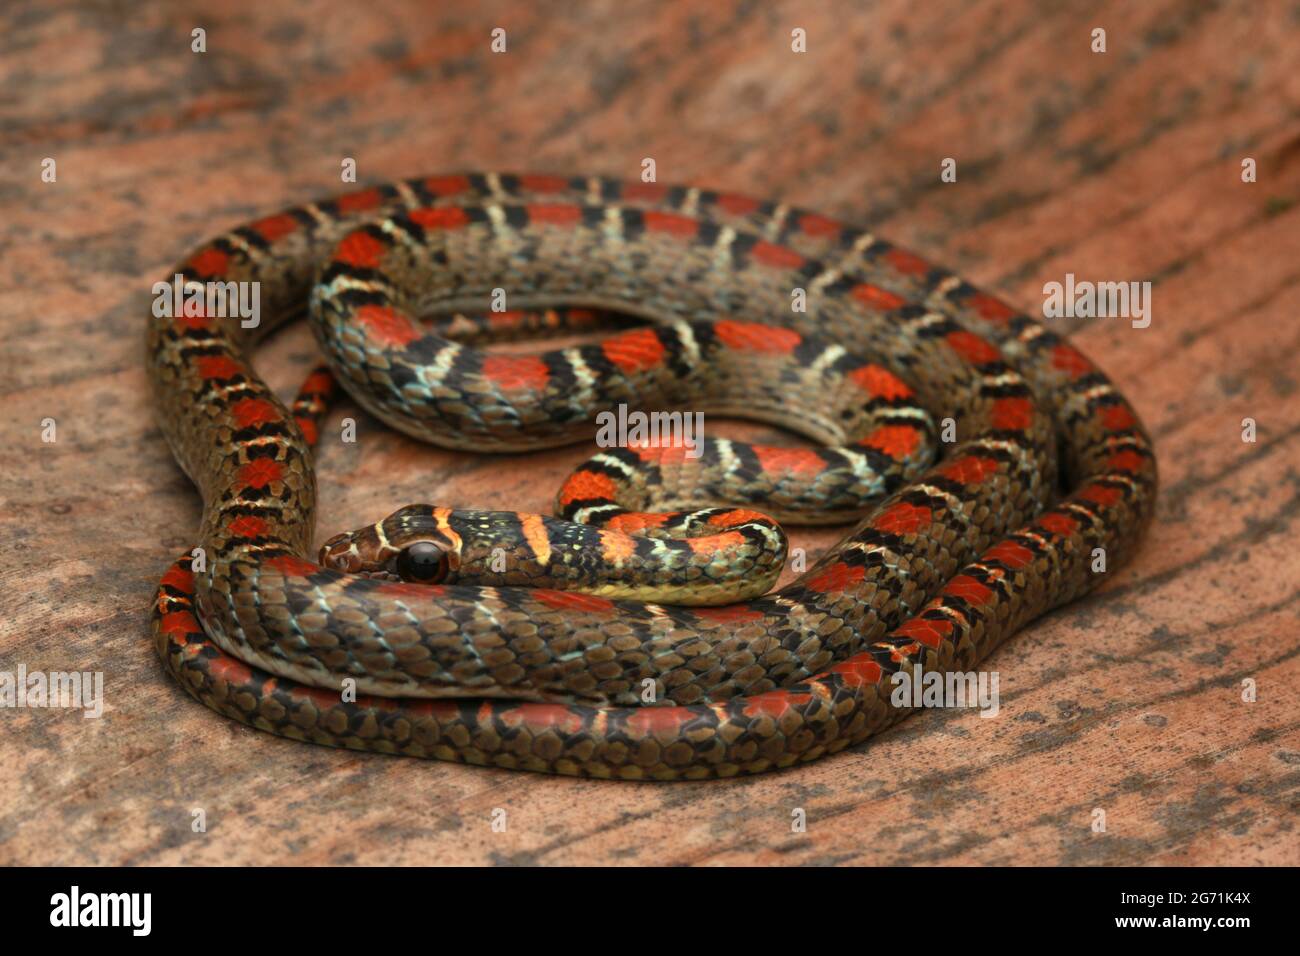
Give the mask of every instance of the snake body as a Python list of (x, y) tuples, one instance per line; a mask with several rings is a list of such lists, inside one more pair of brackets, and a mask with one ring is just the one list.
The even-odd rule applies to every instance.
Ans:
[[(1157, 484), (1153, 449), (1133, 409), (1097, 368), (1058, 335), (952, 274), (879, 238), (810, 212), (715, 191), (581, 177), (474, 174), (408, 180), (298, 207), (233, 230), (200, 248), (178, 268), (188, 281), (258, 281), (266, 318), (256, 330), (210, 315), (154, 316), (147, 331), (148, 369), (164, 435), (204, 498), (199, 556), (185, 555), (166, 572), (154, 603), (154, 641), (168, 671), (205, 705), (259, 729), (315, 743), (521, 769), (620, 779), (695, 779), (761, 772), (813, 760), (866, 739), (913, 709), (892, 699), (897, 672), (969, 670), (1025, 623), (1087, 591), (1131, 555), (1152, 514)], [(302, 312), (308, 301), (332, 371), (360, 403), (389, 424), (452, 447), (507, 451), (590, 438), (594, 411), (654, 395), (655, 383), (689, 378), (683, 342), (728, 353), (740, 364), (773, 360), (839, 373), (869, 404), (907, 399), (956, 432), (939, 462), (912, 480), (884, 479), (884, 501), (801, 577), (775, 593), (718, 607), (659, 606), (563, 590), (502, 584), (412, 584), (352, 575), (308, 560), (316, 501), (310, 449), (330, 376), (313, 376), (291, 411), (254, 373), (248, 356), (260, 336)], [(848, 434), (789, 397), (768, 403), (836, 447), (712, 455), (750, 487), (779, 488), (791, 474), (809, 479), (830, 514), (852, 513), (853, 502), (832, 503), (861, 457), (906, 458), (916, 447), (894, 415)], [(630, 314), (652, 322), (590, 346), (519, 357), (480, 352), (421, 327), (411, 316), (487, 312), (493, 289), (507, 289), (513, 310), (566, 306)], [(626, 451), (596, 456), (565, 484), (560, 510), (635, 526), (637, 512), (609, 507)], [(535, 551), (552, 540), (521, 525), (513, 545)], [(662, 453), (651, 465), (661, 476), (678, 466)]]

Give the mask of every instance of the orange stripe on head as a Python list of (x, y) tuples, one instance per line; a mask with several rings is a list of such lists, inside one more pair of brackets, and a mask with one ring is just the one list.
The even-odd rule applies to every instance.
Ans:
[(552, 555), (552, 551), (545, 524), (545, 520), (541, 515), (532, 514), (521, 516), (521, 527), (525, 540), (533, 552), (538, 562), (544, 566), (550, 562)]

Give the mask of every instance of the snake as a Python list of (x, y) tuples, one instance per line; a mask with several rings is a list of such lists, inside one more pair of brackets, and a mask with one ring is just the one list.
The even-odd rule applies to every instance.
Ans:
[[(967, 674), (1024, 625), (1088, 592), (1134, 555), (1153, 514), (1158, 482), (1153, 446), (1134, 409), (1103, 372), (1058, 333), (955, 274), (883, 238), (812, 211), (719, 190), (586, 176), (463, 172), (394, 182), (291, 208), (235, 228), (197, 248), (175, 270), (188, 286), (255, 282), (263, 309), (254, 327), (209, 306), (153, 311), (146, 332), (146, 367), (160, 430), (204, 501), (197, 545), (166, 570), (152, 604), (152, 639), (167, 672), (201, 704), (259, 730), (319, 745), (601, 779), (675, 781), (734, 777), (799, 766), (864, 742), (919, 708), (897, 689), (905, 678)], [(602, 411), (676, 402), (789, 426), (816, 444), (768, 447), (707, 437), (693, 458), (681, 442), (604, 444), (562, 484), (552, 517), (411, 504), (371, 526), (331, 538), (311, 559), (317, 489), (312, 452), (338, 385), (381, 422), (448, 448), (503, 455), (591, 440)], [(253, 371), (251, 355), (267, 333), (307, 315), (326, 360), (288, 405)], [(783, 587), (768, 590), (785, 559), (779, 519), (854, 523), (851, 530)], [(513, 355), (487, 345), (548, 326), (557, 314), (565, 327), (596, 330), (598, 341)], [(758, 573), (762, 585), (738, 583), (731, 566)]]

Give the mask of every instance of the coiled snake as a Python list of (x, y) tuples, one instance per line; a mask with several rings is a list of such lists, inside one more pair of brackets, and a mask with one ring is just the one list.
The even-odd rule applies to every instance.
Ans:
[[(861, 741), (911, 712), (891, 699), (896, 672), (969, 670), (1025, 623), (1094, 587), (1097, 548), (1112, 570), (1131, 555), (1154, 507), (1157, 476), (1150, 443), (1131, 407), (1097, 368), (1055, 333), (942, 269), (869, 234), (788, 206), (699, 189), (534, 175), (472, 174), (410, 180), (288, 210), (233, 230), (199, 249), (178, 270), (188, 282), (259, 282), (265, 318), (255, 330), (210, 314), (156, 315), (147, 328), (148, 369), (162, 430), (205, 502), (198, 549), (168, 569), (154, 602), (154, 640), (166, 668), (205, 705), (259, 729), (314, 743), (539, 771), (625, 779), (694, 779), (752, 773), (804, 763)], [(560, 512), (593, 524), (413, 506), (369, 531), (331, 541), (320, 564), (307, 559), (316, 505), (311, 450), (331, 376), (314, 374), (291, 412), (252, 371), (248, 353), (259, 338), (310, 304), (331, 369), (360, 403), (388, 423), (448, 446), (500, 452), (591, 439), (596, 411), (675, 400), (785, 422), (833, 448), (773, 448), (712, 440), (696, 464), (674, 446), (607, 449), (576, 472), (560, 493)], [(776, 532), (753, 509), (843, 520), (884, 495), (847, 537), (784, 589), (712, 608), (629, 601), (654, 574), (677, 596), (719, 574), (717, 554), (761, 565)], [(505, 289), (512, 310), (600, 309), (651, 321), (588, 346), (506, 356), (452, 341), (460, 312), (487, 314), (494, 289)], [(565, 588), (611, 563), (630, 567), (630, 579), (581, 593)], [(498, 540), (514, 559), (507, 569), (471, 571), (472, 551)], [(647, 510), (685, 507), (687, 492), (703, 490), (707, 510), (663, 519)], [(942, 422), (956, 433), (930, 468), (927, 442)], [(654, 556), (668, 557), (668, 572), (648, 569)], [(433, 584), (391, 580), (395, 569)], [(742, 499), (720, 507), (717, 489)]]

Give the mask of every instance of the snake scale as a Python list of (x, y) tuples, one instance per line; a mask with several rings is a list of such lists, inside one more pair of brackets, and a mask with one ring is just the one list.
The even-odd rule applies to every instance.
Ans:
[[(970, 670), (1019, 627), (1097, 585), (1096, 548), (1112, 570), (1131, 556), (1152, 514), (1158, 480), (1151, 444), (1131, 406), (1096, 367), (1057, 334), (947, 271), (868, 233), (801, 209), (710, 190), (582, 177), (472, 173), (406, 180), (287, 210), (235, 229), (201, 247), (178, 268), (188, 282), (259, 282), (264, 318), (257, 328), (208, 314), (151, 317), (146, 358), (161, 429), (204, 500), (199, 547), (167, 570), (153, 603), (153, 639), (167, 670), (209, 708), (262, 730), (313, 743), (511, 768), (614, 779), (700, 779), (761, 772), (807, 762), (860, 742), (911, 712), (890, 699), (897, 672)], [(340, 536), (310, 561), (316, 493), (310, 452), (333, 381), (318, 372), (288, 409), (251, 368), (250, 352), (263, 335), (304, 312), (308, 307), (332, 372), (360, 404), (389, 424), (453, 448), (503, 452), (591, 439), (597, 410), (650, 401), (675, 382), (694, 382), (691, 401), (791, 424), (827, 447), (776, 448), (715, 441), (696, 465), (671, 447), (605, 450), (580, 468), (559, 493), (559, 512), (593, 524), (581, 533), (560, 520), (412, 506), (370, 530), (418, 543), (367, 560), (401, 559), (424, 583), (360, 573), (359, 536)], [(785, 588), (714, 607), (638, 603), (634, 579), (603, 594), (565, 589), (558, 551), (615, 563), (652, 550), (668, 554), (688, 584), (715, 573), (714, 551), (756, 562), (770, 541), (758, 498), (776, 493), (779, 513), (819, 505), (843, 521), (865, 490), (879, 499), (846, 537)], [(512, 316), (553, 309), (610, 311), (649, 322), (588, 345), (514, 356), (472, 347), (495, 288), (507, 290)], [(746, 501), (695, 512), (685, 543), (661, 534), (652, 508), (684, 505), (661, 487), (698, 485), (723, 473)], [(458, 577), (447, 556), (468, 559), (472, 531), (520, 552), (505, 579)], [(942, 421), (956, 428), (934, 463), (918, 448)], [(741, 398), (707, 397), (718, 376), (741, 388)], [(451, 316), (465, 314), (471, 331), (458, 342)], [(809, 397), (806, 375), (831, 384)]]

